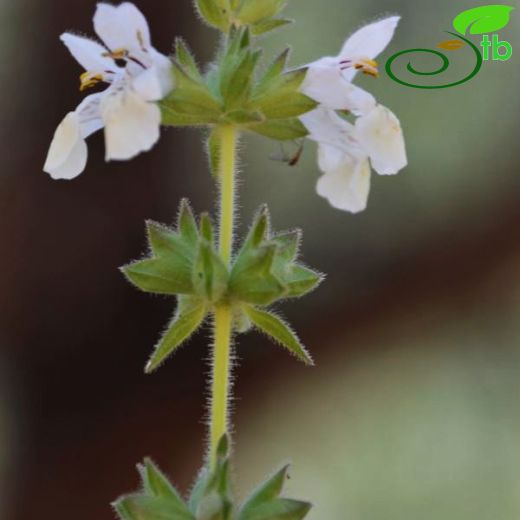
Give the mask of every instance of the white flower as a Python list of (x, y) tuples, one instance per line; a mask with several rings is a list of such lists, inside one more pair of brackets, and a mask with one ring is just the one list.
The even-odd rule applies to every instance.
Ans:
[(358, 70), (373, 76), (378, 76), (377, 64), (374, 60), (386, 47), (392, 38), (400, 18), (395, 16), (375, 22), (360, 29), (347, 39), (338, 57), (324, 57), (308, 65), (307, 75), (302, 86), (302, 92), (326, 107), (337, 110), (348, 110), (357, 115), (364, 114), (374, 108), (376, 102), (372, 95), (351, 83)]
[(327, 199), (333, 207), (354, 213), (362, 211), (366, 208), (370, 187), (370, 165), (381, 175), (394, 175), (407, 164), (404, 140), (399, 121), (391, 111), (381, 105), (376, 105), (370, 112), (358, 118), (353, 125), (328, 108), (320, 107), (302, 116), (302, 121), (309, 131), (309, 138), (318, 143), (318, 161), (320, 170), (325, 174), (317, 182), (317, 193)]
[[(333, 207), (355, 213), (362, 211), (366, 208), (370, 187), (371, 167), (381, 175), (395, 174), (407, 164), (406, 152), (403, 135), (399, 121), (391, 111), (376, 102), (375, 98), (369, 93), (351, 83), (358, 70), (373, 76), (378, 76), (377, 64), (374, 60), (386, 47), (392, 38), (400, 17), (390, 17), (363, 27), (347, 39), (338, 57), (324, 57), (308, 65), (306, 77), (301, 90), (319, 103), (318, 108), (300, 117), (309, 132), (309, 138), (318, 143), (318, 165), (323, 174), (317, 184), (317, 193), (328, 200)], [(349, 111), (357, 118), (352, 125), (334, 111)]]
[(172, 87), (171, 61), (152, 47), (148, 24), (142, 13), (133, 4), (126, 2), (118, 6), (99, 3), (94, 18), (94, 27), (104, 46), (90, 39), (67, 33), (61, 36), (62, 41), (86, 72), (81, 75), (81, 91), (101, 83), (108, 83), (108, 88), (102, 92), (87, 96), (78, 107), (67, 115), (57, 129), (43, 170), (56, 179), (73, 179), (85, 169), (88, 153), (85, 138), (105, 127), (106, 160), (127, 160), (144, 151), (150, 150), (159, 138), (161, 118), (160, 110), (155, 102), (165, 97)]

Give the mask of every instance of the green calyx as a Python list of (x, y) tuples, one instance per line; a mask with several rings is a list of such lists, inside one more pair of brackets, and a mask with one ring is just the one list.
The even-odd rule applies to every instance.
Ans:
[(197, 222), (188, 203), (185, 199), (181, 204), (177, 225), (174, 229), (149, 221), (147, 226), (150, 255), (123, 267), (122, 271), (130, 282), (143, 291), (177, 297), (178, 303), (174, 317), (156, 347), (146, 368), (146, 372), (152, 372), (201, 327), (217, 306), (227, 306), (232, 308), (234, 331), (238, 333), (246, 332), (253, 327), (264, 333), (307, 364), (312, 364), (312, 360), (289, 325), (266, 307), (281, 300), (301, 297), (316, 288), (322, 280), (322, 275), (310, 269), (297, 261), (301, 235), (299, 231), (275, 234), (270, 231), (269, 212), (265, 206), (259, 211), (247, 236), (229, 268), (223, 263), (217, 252), (214, 229), (208, 214), (203, 214)]
[(279, 16), (286, 6), (287, 0), (195, 0), (195, 5), (202, 19), (209, 25), (225, 33), (229, 33), (231, 30), (245, 26), (250, 28), (252, 34), (257, 35), (263, 34), (293, 22), (292, 20), (280, 17)]
[(169, 126), (189, 126), (214, 127), (232, 125), (242, 130), (252, 132), (278, 140), (292, 140), (307, 136), (308, 132), (297, 117), (316, 108), (316, 102), (299, 91), (306, 74), (306, 69), (287, 71), (288, 50), (284, 51), (263, 73), (258, 73), (260, 51), (252, 46), (250, 28), (233, 29), (216, 61), (206, 74), (202, 73), (183, 41), (177, 40), (175, 55), (173, 59), (174, 89), (161, 103), (163, 124)]
[(122, 497), (113, 504), (120, 520), (303, 520), (312, 506), (306, 502), (280, 497), (285, 482), (288, 477), (288, 465), (282, 468), (266, 480), (241, 504), (236, 504), (232, 494), (230, 478), (229, 441), (225, 435), (218, 446), (217, 463), (215, 469), (211, 472), (205, 466), (201, 471), (186, 502), (167, 478), (151, 460), (147, 459), (137, 467), (142, 479), (142, 489), (137, 493)]

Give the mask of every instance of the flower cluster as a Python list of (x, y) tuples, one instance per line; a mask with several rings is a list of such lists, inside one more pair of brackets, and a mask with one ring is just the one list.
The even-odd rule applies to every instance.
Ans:
[(68, 33), (61, 35), (62, 41), (85, 71), (80, 78), (82, 91), (103, 84), (109, 85), (104, 91), (87, 96), (74, 111), (69, 113), (58, 127), (49, 151), (44, 170), (56, 179), (73, 179), (84, 170), (87, 160), (86, 137), (105, 127), (106, 159), (127, 160), (144, 151), (148, 151), (159, 139), (161, 112), (155, 101), (162, 99), (172, 88), (171, 61), (152, 47), (149, 27), (143, 14), (131, 3), (124, 3), (116, 7), (103, 3), (98, 5), (94, 18), (94, 27), (104, 45), (87, 38)]
[[(303, 92), (320, 103), (319, 107), (300, 118), (309, 131), (309, 138), (318, 143), (318, 164), (324, 174), (318, 181), (317, 190), (320, 195), (328, 199), (331, 205), (337, 208), (355, 213), (365, 209), (370, 187), (370, 164), (379, 175), (393, 175), (406, 166), (407, 162), (403, 135), (399, 121), (389, 109), (377, 103), (371, 94), (351, 83), (358, 71), (374, 76), (378, 75), (377, 64), (374, 60), (386, 47), (392, 38), (399, 19), (398, 17), (390, 17), (361, 28), (348, 39), (337, 57), (324, 57), (308, 65), (308, 72), (302, 87)], [(336, 112), (350, 113), (357, 118), (354, 125)]]
[[(44, 168), (54, 179), (72, 179), (84, 170), (87, 159), (86, 137), (105, 127), (106, 160), (125, 160), (151, 148), (159, 138), (160, 125), (213, 127), (223, 124), (232, 124), (273, 139), (284, 141), (305, 136), (318, 143), (318, 165), (323, 174), (317, 182), (317, 192), (337, 208), (355, 213), (366, 209), (370, 187), (371, 167), (381, 175), (393, 175), (407, 165), (403, 134), (397, 117), (370, 94), (352, 83), (358, 71), (378, 77), (376, 58), (392, 39), (399, 17), (390, 17), (363, 27), (348, 38), (338, 56), (321, 58), (300, 69), (287, 70), (288, 51), (284, 52), (258, 80), (254, 79), (259, 53), (250, 47), (249, 32), (258, 33), (274, 29), (289, 22), (272, 16), (282, 8), (280, 1), (244, 2), (236, 9), (212, 9), (213, 0), (199, 0), (196, 6), (211, 25), (229, 30), (230, 44), (220, 56), (217, 68), (212, 68), (204, 78), (183, 41), (178, 41), (173, 62), (153, 48), (147, 21), (134, 4), (124, 3), (116, 7), (100, 3), (94, 17), (94, 27), (104, 45), (68, 32), (60, 38), (85, 70), (81, 77), (81, 91), (103, 84), (109, 85), (104, 91), (90, 95), (75, 110), (67, 115), (56, 131)], [(210, 151), (215, 157), (219, 155), (210, 138)], [(233, 23), (238, 23), (242, 29), (236, 29)]]

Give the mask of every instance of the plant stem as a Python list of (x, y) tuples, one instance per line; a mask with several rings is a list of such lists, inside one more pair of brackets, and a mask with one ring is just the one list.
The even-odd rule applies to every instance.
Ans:
[(231, 259), (233, 239), (234, 214), (235, 198), (235, 178), (237, 135), (237, 130), (233, 127), (224, 127), (219, 130), (221, 143), (219, 176), (220, 188), (220, 214), (219, 245), (221, 257), (226, 265), (229, 265)]
[[(230, 388), (232, 325), (232, 311), (229, 305), (220, 305), (215, 308), (214, 319), (214, 335), (211, 400), (210, 449), (210, 464), (213, 469), (216, 463), (216, 454), (219, 441), (228, 430), (228, 409)], [(237, 130), (233, 127), (223, 127), (218, 130), (220, 139), (220, 165), (219, 169), (220, 199), (219, 250), (223, 261), (229, 267), (232, 254), (235, 202), (235, 179), (237, 136)]]

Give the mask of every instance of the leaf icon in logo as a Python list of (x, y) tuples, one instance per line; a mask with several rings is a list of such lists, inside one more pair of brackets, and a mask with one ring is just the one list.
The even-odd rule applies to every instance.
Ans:
[(469, 28), (469, 34), (482, 34), (497, 31), (504, 27), (508, 24), (510, 17), (510, 12), (515, 8), (505, 5), (488, 5), (474, 8), (464, 11), (455, 17), (453, 23), (454, 29), (465, 36)]
[(443, 50), (452, 51), (457, 50), (465, 46), (465, 42), (464, 42), (460, 40), (446, 40), (437, 44), (437, 47), (443, 49)]

